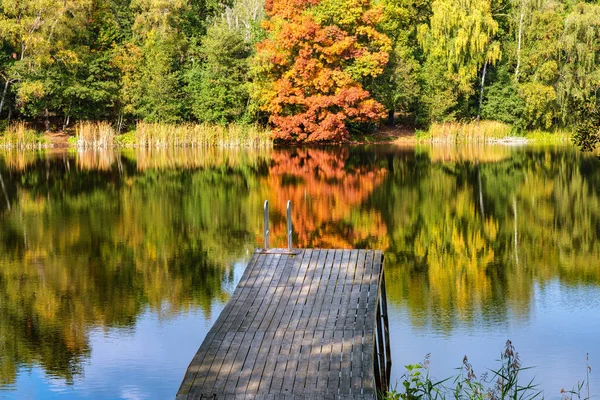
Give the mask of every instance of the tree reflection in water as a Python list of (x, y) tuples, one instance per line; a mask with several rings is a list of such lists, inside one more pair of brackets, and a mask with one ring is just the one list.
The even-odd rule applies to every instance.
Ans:
[(118, 153), (0, 153), (0, 260), (0, 385), (14, 383), (19, 367), (41, 365), (47, 373), (73, 383), (90, 354), (89, 331), (93, 328), (132, 327), (146, 308), (166, 319), (194, 308), (209, 314), (213, 303), (228, 299), (222, 283), (232, 281), (232, 263), (244, 258), (262, 242), (262, 200), (271, 200), (272, 244), (285, 247), (285, 206), (288, 199), (293, 201), (294, 244), (301, 247), (376, 248), (385, 250), (389, 301), (407, 307), (413, 326), (431, 326), (449, 333), (458, 326), (529, 317), (533, 286), (557, 279), (568, 285), (600, 283), (600, 181), (598, 161), (568, 149), (442, 148), (337, 147), (328, 149), (306, 148), (277, 149), (263, 153), (194, 149), (164, 150), (129, 150)]

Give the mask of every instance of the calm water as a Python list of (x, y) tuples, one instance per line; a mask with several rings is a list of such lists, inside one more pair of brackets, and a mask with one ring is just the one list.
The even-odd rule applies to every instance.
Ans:
[(454, 374), (466, 354), (478, 374), (495, 367), (506, 340), (511, 340), (548, 398), (560, 398), (560, 388), (570, 389), (586, 375), (586, 352), (590, 355), (592, 393), (600, 394), (600, 320), (600, 162), (568, 148), (434, 147), (395, 149), (384, 147), (325, 149), (282, 149), (265, 152), (198, 150), (108, 153), (80, 153), (0, 154), (0, 399), (81, 398), (165, 399), (174, 397), (189, 362), (234, 288), (253, 249), (261, 244), (262, 201), (271, 200), (272, 239), (276, 245), (285, 246), (285, 202), (293, 200), (295, 243), (301, 247), (376, 248), (385, 250), (394, 365), (392, 382), (401, 378), (405, 364), (416, 363), (431, 353), (431, 374), (440, 379)]

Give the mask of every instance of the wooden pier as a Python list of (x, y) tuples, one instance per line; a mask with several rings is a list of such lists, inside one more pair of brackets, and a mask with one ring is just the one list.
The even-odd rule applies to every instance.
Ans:
[(384, 276), (383, 271), (383, 256), (380, 251), (358, 250), (271, 249), (255, 251), (234, 293), (208, 334), (189, 366), (177, 395), (177, 399), (374, 399), (388, 388), (391, 364)]

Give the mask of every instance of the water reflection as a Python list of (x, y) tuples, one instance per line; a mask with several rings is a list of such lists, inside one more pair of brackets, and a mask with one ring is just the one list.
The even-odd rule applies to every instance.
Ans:
[[(414, 324), (420, 325), (429, 324), (437, 329), (450, 330), (457, 324), (471, 323), (482, 318), (503, 319), (509, 310), (517, 316), (528, 317), (534, 281), (543, 283), (557, 276), (566, 283), (598, 283), (600, 279), (598, 264), (600, 257), (600, 212), (597, 161), (567, 150), (523, 150), (513, 150), (510, 157), (493, 163), (460, 159), (454, 162), (433, 162), (426, 156), (415, 158), (406, 155), (400, 167), (389, 174), (389, 179), (373, 194), (371, 202), (381, 211), (391, 233), (392, 241), (386, 254), (396, 267), (389, 272), (396, 283), (388, 292), (392, 301), (408, 304)], [(412, 164), (414, 173), (406, 173)]]
[[(462, 148), (430, 147), (397, 149), (376, 147), (278, 149), (264, 152), (195, 149), (100, 152), (0, 153), (0, 387), (24, 390), (17, 376), (23, 368), (42, 368), (49, 389), (56, 376), (68, 384), (87, 381), (82, 373), (94, 350), (89, 338), (99, 331), (134, 332), (142, 314), (165, 322), (198, 311), (209, 321), (216, 305), (225, 302), (234, 279), (234, 262), (245, 259), (262, 240), (262, 200), (271, 200), (272, 243), (285, 246), (285, 203), (290, 198), (294, 207), (295, 244), (301, 247), (379, 248), (385, 250), (389, 300), (395, 313), (409, 318), (408, 326), (416, 332), (435, 332), (447, 337), (500, 328), (516, 321), (530, 322), (552, 310), (535, 308), (536, 293), (545, 287), (596, 288), (600, 282), (600, 163), (569, 148), (539, 148), (475, 147)], [(419, 361), (423, 354), (406, 360), (406, 354), (394, 354), (397, 378), (402, 365)], [(583, 344), (590, 351), (599, 349), (593, 341)], [(173, 392), (178, 388), (178, 378), (171, 376)], [(590, 329), (583, 320), (579, 330)]]

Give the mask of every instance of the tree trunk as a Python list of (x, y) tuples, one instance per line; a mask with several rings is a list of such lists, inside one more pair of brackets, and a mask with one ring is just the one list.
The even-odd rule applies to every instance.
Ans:
[(479, 106), (478, 110), (477, 119), (478, 121), (480, 119), (482, 106), (483, 101), (484, 89), (485, 81), (487, 66), (488, 63), (486, 59), (483, 67), (480, 92), (479, 101)]
[(13, 110), (12, 104), (9, 103), (8, 108), (7, 124), (9, 127), (10, 123), (12, 114), (12, 108)]
[(394, 126), (395, 122), (395, 116), (394, 114), (395, 112), (393, 108), (388, 111), (388, 125), (393, 126)]
[(62, 131), (64, 132), (68, 126), (70, 121), (70, 114), (71, 108), (71, 104), (70, 102), (69, 107), (64, 119)]
[(121, 113), (119, 113), (119, 115), (117, 123), (117, 134), (119, 135), (121, 133), (123, 121), (123, 114)]
[(0, 115), (1, 115), (5, 101), (6, 96), (8, 91), (9, 85), (10, 84), (8, 78), (5, 82), (4, 88), (1, 99), (0, 100)]
[(523, 4), (521, 4), (520, 12), (520, 16), (518, 32), (518, 36), (517, 57), (517, 63), (515, 71), (515, 79), (518, 83), (518, 78), (520, 66), (520, 57), (521, 53), (522, 37), (523, 21), (524, 15)]
[(44, 121), (45, 131), (48, 132), (49, 132), (50, 128), (49, 115), (49, 113), (47, 106), (44, 111)]

